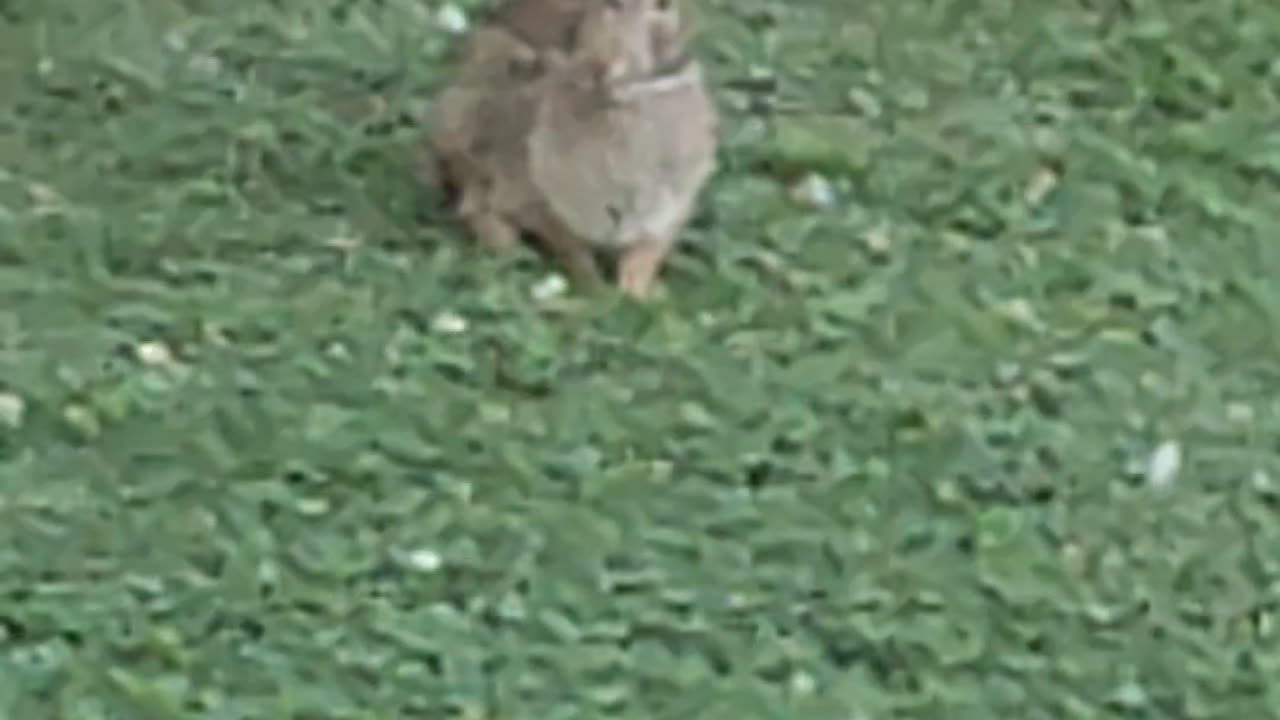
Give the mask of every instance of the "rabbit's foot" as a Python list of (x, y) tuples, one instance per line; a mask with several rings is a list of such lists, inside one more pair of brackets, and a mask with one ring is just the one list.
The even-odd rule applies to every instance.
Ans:
[(670, 249), (670, 243), (657, 240), (645, 240), (629, 247), (619, 259), (617, 284), (620, 291), (636, 299), (644, 299), (649, 296), (659, 270)]

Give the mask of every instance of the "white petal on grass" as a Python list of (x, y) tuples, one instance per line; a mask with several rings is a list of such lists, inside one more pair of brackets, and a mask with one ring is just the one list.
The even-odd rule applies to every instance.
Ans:
[(432, 328), (436, 333), (453, 335), (462, 333), (466, 331), (468, 326), (465, 318), (455, 312), (449, 311), (442, 311), (433, 318), (432, 324)]
[(830, 181), (822, 175), (815, 173), (809, 173), (791, 188), (792, 199), (801, 206), (813, 209), (827, 209), (833, 207), (837, 201), (835, 189)]
[(1258, 614), (1256, 622), (1256, 633), (1259, 638), (1266, 639), (1271, 637), (1274, 632), (1274, 613), (1264, 611)]
[(405, 561), (408, 566), (415, 570), (426, 573), (430, 573), (438, 571), (443, 566), (443, 561), (440, 555), (434, 550), (427, 548), (420, 548), (410, 552), (405, 555)]
[(1041, 167), (1032, 177), (1024, 191), (1024, 201), (1027, 205), (1034, 206), (1040, 205), (1059, 184), (1059, 177), (1056, 171), (1047, 167)]
[(887, 223), (880, 223), (868, 231), (864, 238), (864, 242), (867, 248), (872, 254), (881, 256), (887, 255), (890, 251), (892, 246), (893, 240), (890, 229)]
[(1237, 403), (1228, 404), (1226, 411), (1226, 415), (1229, 422), (1236, 425), (1252, 425), (1256, 417), (1253, 407), (1245, 403)]
[(57, 190), (51, 186), (43, 183), (33, 182), (28, 184), (27, 189), (33, 203), (42, 208), (61, 207), (64, 203), (63, 199)]
[(1149, 699), (1149, 695), (1142, 686), (1133, 680), (1128, 680), (1118, 687), (1112, 695), (1112, 699), (1117, 703), (1127, 707), (1136, 708), (1147, 706)]
[(1148, 460), (1146, 470), (1146, 480), (1149, 485), (1156, 488), (1162, 488), (1170, 486), (1175, 480), (1182, 466), (1182, 447), (1175, 441), (1164, 441), (1153, 451)]
[(363, 239), (354, 233), (340, 233), (330, 237), (324, 242), (325, 246), (342, 252), (351, 252), (360, 248), (363, 244)]
[(1033, 304), (1027, 298), (1015, 297), (997, 303), (994, 308), (997, 313), (1005, 318), (1037, 332), (1041, 332), (1045, 329), (1045, 325), (1039, 317)]
[(222, 71), (222, 64), (216, 56), (205, 54), (195, 54), (190, 57), (189, 61), (189, 67), (195, 72), (209, 76), (216, 76)]
[(790, 680), (791, 691), (797, 695), (806, 696), (811, 695), (815, 692), (817, 685), (816, 680), (808, 673), (801, 671), (797, 671), (792, 676)]
[(188, 48), (188, 41), (186, 35), (177, 29), (173, 29), (163, 35), (164, 43), (170, 50), (178, 53), (185, 52)]
[(327, 499), (320, 497), (314, 497), (310, 498), (301, 498), (296, 501), (295, 506), (300, 514), (313, 517), (323, 515), (329, 512), (331, 508), (331, 504)]
[(173, 355), (167, 345), (157, 340), (140, 344), (135, 350), (138, 360), (144, 364), (153, 367), (158, 367), (172, 365), (174, 361)]
[(553, 274), (548, 276), (533, 286), (530, 292), (534, 300), (541, 302), (553, 299), (562, 295), (568, 290), (568, 284), (566, 279), (562, 276), (558, 274)]
[(100, 434), (102, 428), (99, 420), (88, 408), (78, 405), (69, 405), (63, 409), (63, 417), (69, 426), (86, 437), (95, 438)]
[(26, 406), (22, 397), (15, 393), (0, 393), (0, 426), (7, 426), (16, 429), (22, 425), (24, 419)]
[(439, 26), (448, 32), (455, 34), (461, 34), (467, 31), (470, 24), (465, 12), (460, 7), (453, 3), (445, 3), (440, 8), (436, 16), (436, 21)]
[(846, 94), (850, 107), (858, 114), (864, 117), (874, 119), (880, 117), (883, 113), (883, 104), (874, 92), (868, 89), (855, 87)]
[(281, 572), (279, 566), (272, 562), (264, 560), (258, 563), (256, 573), (258, 582), (263, 585), (268, 585), (273, 586), (279, 584)]
[(527, 609), (522, 597), (518, 593), (510, 592), (503, 596), (498, 605), (497, 609), (500, 617), (509, 620), (523, 620), (527, 615)]

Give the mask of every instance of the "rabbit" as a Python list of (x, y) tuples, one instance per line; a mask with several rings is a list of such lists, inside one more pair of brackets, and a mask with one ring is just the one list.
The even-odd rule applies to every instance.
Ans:
[[(619, 272), (619, 288), (638, 297), (646, 295), (654, 275), (691, 210), (694, 198), (714, 166), (716, 115), (702, 84), (701, 69), (688, 54), (689, 26), (679, 7), (668, 0), (508, 0), (470, 39), (457, 80), (435, 100), (430, 136), (434, 160), (445, 183), (457, 188), (456, 212), (483, 246), (502, 249), (517, 245), (522, 230), (532, 233), (556, 257), (572, 280), (592, 288), (604, 283), (592, 251), (598, 248), (624, 250)], [(616, 228), (603, 227), (598, 215), (618, 213)], [(585, 145), (574, 147), (580, 132)]]
[(679, 5), (673, 0), (596, 0), (583, 15), (577, 34), (578, 46), (539, 83), (527, 146), (527, 176), (541, 202), (542, 238), (574, 272), (590, 276), (587, 259), (596, 248), (619, 254), (616, 284), (623, 293), (640, 299), (648, 296), (661, 266), (694, 209), (697, 198), (715, 170), (719, 117), (704, 80), (701, 65), (688, 53), (689, 33)]

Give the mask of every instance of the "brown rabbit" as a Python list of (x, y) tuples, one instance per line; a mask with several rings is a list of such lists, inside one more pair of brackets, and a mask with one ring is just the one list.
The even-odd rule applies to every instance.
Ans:
[(643, 296), (691, 210), (694, 199), (714, 166), (716, 115), (702, 85), (700, 68), (687, 54), (689, 27), (678, 6), (668, 0), (509, 0), (470, 39), (457, 81), (436, 98), (429, 137), (441, 180), (457, 189), (457, 213), (482, 243), (495, 249), (515, 245), (521, 229), (533, 232), (559, 260), (572, 279), (586, 286), (603, 282), (591, 251), (596, 247), (623, 251), (618, 283), (626, 293)]
[(578, 44), (563, 66), (549, 71), (540, 85), (528, 141), (528, 176), (551, 219), (543, 224), (544, 242), (569, 261), (568, 266), (583, 274), (593, 248), (620, 252), (617, 284), (623, 292), (640, 298), (647, 295), (662, 263), (691, 215), (698, 195), (714, 170), (718, 116), (705, 86), (700, 65), (686, 53), (688, 28), (677, 4), (671, 0), (597, 0), (584, 15), (578, 33)]

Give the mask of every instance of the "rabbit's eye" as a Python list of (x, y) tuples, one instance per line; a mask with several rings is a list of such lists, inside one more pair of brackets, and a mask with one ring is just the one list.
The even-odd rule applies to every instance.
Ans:
[(565, 26), (560, 40), (562, 49), (569, 51), (573, 50), (578, 44), (578, 40), (581, 20), (569, 23)]

